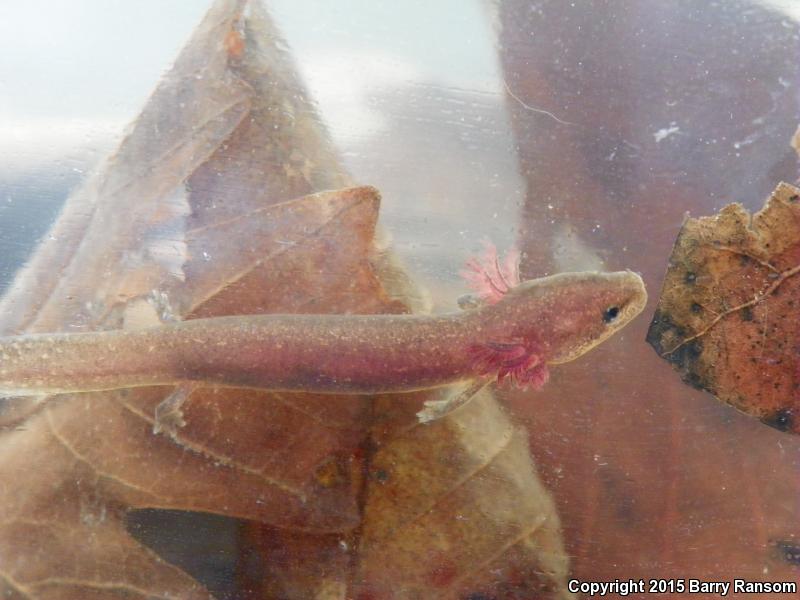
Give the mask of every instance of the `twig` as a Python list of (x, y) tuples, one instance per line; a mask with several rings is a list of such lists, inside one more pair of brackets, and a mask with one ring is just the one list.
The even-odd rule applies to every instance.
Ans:
[(521, 106), (530, 111), (542, 114), (548, 116), (557, 122), (566, 125), (573, 126), (577, 126), (577, 123), (569, 122), (561, 119), (551, 112), (546, 110), (529, 105), (519, 98), (510, 88), (505, 79), (503, 79), (503, 83), (506, 90), (511, 97), (518, 102)]

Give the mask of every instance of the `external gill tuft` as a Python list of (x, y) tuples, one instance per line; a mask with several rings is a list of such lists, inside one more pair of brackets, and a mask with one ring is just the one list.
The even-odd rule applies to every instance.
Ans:
[(469, 347), (469, 352), (473, 359), (476, 371), (484, 375), (497, 373), (497, 382), (501, 383), (506, 380), (520, 388), (529, 388), (538, 389), (546, 383), (549, 377), (549, 372), (541, 351), (537, 348), (531, 349), (520, 343), (509, 343), (488, 342), (481, 344), (476, 344)]
[(485, 239), (482, 242), (484, 246), (484, 251), (482, 255), (472, 257), (466, 261), (465, 268), (460, 273), (472, 290), (484, 301), (490, 304), (496, 303), (506, 294), (520, 283), (519, 268), (520, 252), (515, 248), (509, 250), (504, 259), (500, 260), (496, 247), (489, 241)]

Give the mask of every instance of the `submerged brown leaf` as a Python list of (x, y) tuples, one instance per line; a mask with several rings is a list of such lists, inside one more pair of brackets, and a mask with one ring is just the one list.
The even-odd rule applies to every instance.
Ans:
[(251, 541), (262, 549), (265, 578), (242, 581), (253, 597), (297, 599), (316, 597), (368, 600), (390, 600), (402, 598), (573, 598), (566, 588), (569, 561), (563, 546), (560, 520), (553, 501), (540, 479), (529, 451), (527, 434), (510, 421), (492, 394), (485, 392), (449, 415), (428, 425), (420, 423), (415, 413), (431, 393), (423, 391), (404, 401), (390, 395), (376, 400), (373, 424), (365, 448), (368, 456), (362, 493), (363, 520), (357, 529), (327, 538), (284, 534), (251, 528)]
[(567, 591), (568, 559), (563, 548), (559, 518), (551, 497), (540, 480), (528, 448), (528, 434), (511, 422), (491, 394), (484, 391), (448, 416), (428, 424), (420, 424), (415, 414), (407, 414), (410, 405), (398, 405), (396, 399), (386, 398), (378, 403), (379, 420), (372, 430), (377, 449), (369, 465), (367, 496), (359, 550), (361, 558), (357, 572), (361, 593), (367, 598), (441, 598), (497, 597), (510, 598), (572, 598)]
[(729, 205), (713, 217), (686, 220), (676, 241), (657, 310), (648, 334), (648, 340), (660, 355), (672, 363), (687, 383), (710, 392), (723, 401), (783, 431), (800, 433), (800, 395), (797, 390), (800, 377), (800, 251), (800, 190), (784, 183), (778, 186), (761, 210), (751, 216), (740, 204)]
[[(268, 597), (447, 597), (475, 592), (527, 598), (534, 589), (544, 597), (565, 597), (566, 559), (561, 542), (558, 516), (529, 456), (526, 436), (510, 423), (489, 394), (431, 427), (416, 426), (416, 412), (427, 395), (383, 399), (376, 407), (370, 398), (199, 388), (184, 405), (187, 424), (173, 438), (152, 435), (154, 407), (173, 391), (168, 388), (144, 388), (114, 392), (66, 395), (27, 405), (24, 422), (0, 437), (0, 594), (20, 598), (210, 598), (200, 583), (135, 541), (124, 528), (125, 514), (134, 507), (201, 511), (249, 520), (241, 559), (252, 565), (258, 549), (264, 569), (243, 571), (241, 586)], [(115, 156), (68, 201), (58, 222), (0, 303), (0, 332), (9, 333), (137, 326), (158, 320), (267, 312), (366, 313), (407, 311), (415, 292), (388, 254), (377, 249), (374, 237), (380, 197), (371, 187), (319, 192), (349, 185), (277, 34), (257, 2), (222, 0), (216, 3), (153, 96)]]

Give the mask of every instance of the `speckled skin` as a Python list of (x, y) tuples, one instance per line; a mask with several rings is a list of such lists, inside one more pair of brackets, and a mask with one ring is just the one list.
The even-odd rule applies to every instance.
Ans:
[[(639, 275), (629, 272), (609, 273), (567, 273), (521, 283), (497, 303), (462, 312), (438, 316), (406, 315), (256, 315), (193, 320), (146, 329), (72, 334), (46, 334), (0, 338), (0, 391), (10, 394), (56, 393), (193, 382), (224, 386), (307, 392), (363, 394), (402, 392), (443, 385), (481, 375), (470, 348), (489, 342), (519, 344), (553, 364), (573, 360), (617, 331), (643, 310), (647, 295)], [(608, 320), (606, 311), (611, 307), (618, 307), (616, 318)]]

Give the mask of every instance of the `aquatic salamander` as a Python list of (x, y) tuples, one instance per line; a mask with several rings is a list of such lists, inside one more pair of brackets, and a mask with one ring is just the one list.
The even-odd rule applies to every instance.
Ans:
[(515, 264), (501, 265), (494, 253), (485, 265), (474, 259), (467, 276), (483, 298), (479, 306), (456, 313), (440, 315), (312, 315), (266, 314), (195, 319), (137, 330), (119, 330), (82, 333), (35, 334), (0, 338), (0, 392), (9, 395), (53, 394), (157, 385), (208, 385), (324, 393), (365, 394), (408, 392), (478, 378), (508, 379), (517, 385), (538, 387), (547, 380), (547, 366), (573, 360), (614, 334), (642, 311), (647, 297), (641, 277), (630, 271), (565, 273), (519, 283)]

